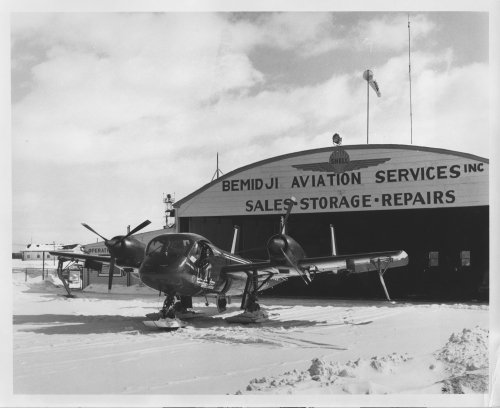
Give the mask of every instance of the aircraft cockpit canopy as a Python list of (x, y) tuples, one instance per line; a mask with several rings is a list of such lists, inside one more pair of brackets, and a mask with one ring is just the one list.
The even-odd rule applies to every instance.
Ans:
[(173, 234), (170, 236), (160, 236), (153, 239), (148, 245), (146, 249), (146, 255), (151, 256), (156, 254), (165, 256), (172, 261), (180, 258), (187, 257), (189, 253), (196, 241), (188, 237), (182, 237)]

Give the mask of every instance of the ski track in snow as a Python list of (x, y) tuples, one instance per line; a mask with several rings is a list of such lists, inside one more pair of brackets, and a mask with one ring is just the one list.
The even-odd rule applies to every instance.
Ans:
[[(243, 390), (252, 379), (265, 375), (270, 378), (288, 370), (306, 370), (315, 357), (343, 362), (361, 357), (411, 352), (418, 356), (428, 354), (442, 346), (452, 332), (480, 324), (487, 329), (488, 305), (444, 305), (403, 303), (392, 305), (382, 302), (262, 298), (261, 303), (269, 314), (269, 320), (263, 323), (244, 325), (227, 323), (224, 318), (239, 313), (239, 303), (236, 299), (225, 314), (219, 314), (213, 304), (206, 308), (202, 299), (194, 299), (194, 307), (205, 313), (191, 320), (186, 328), (169, 332), (148, 328), (142, 322), (145, 314), (157, 310), (162, 302), (157, 295), (140, 293), (116, 294), (77, 292), (77, 298), (63, 298), (64, 289), (53, 286), (50, 279), (44, 282), (35, 278), (24, 281), (24, 275), (14, 278), (14, 392), (22, 394), (73, 394), (77, 393), (158, 394), (233, 394), (238, 390)], [(353, 385), (350, 390), (364, 389)]]

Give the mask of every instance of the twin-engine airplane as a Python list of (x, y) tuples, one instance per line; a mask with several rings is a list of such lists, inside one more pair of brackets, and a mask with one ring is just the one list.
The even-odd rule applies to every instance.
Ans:
[(287, 220), (296, 201), (293, 196), (289, 201), (281, 233), (273, 236), (267, 242), (268, 261), (253, 262), (235, 254), (239, 230), (236, 226), (231, 252), (228, 252), (218, 248), (202, 236), (192, 233), (170, 233), (157, 236), (146, 245), (131, 236), (151, 223), (147, 220), (123, 236), (117, 236), (108, 240), (99, 234), (86, 224), (82, 225), (103, 239), (110, 256), (99, 256), (58, 252), (50, 253), (60, 257), (60, 267), (64, 260), (82, 259), (110, 263), (108, 288), (111, 289), (114, 265), (138, 269), (140, 278), (144, 284), (165, 294), (166, 297), (158, 317), (173, 319), (183, 316), (192, 307), (192, 296), (216, 296), (218, 310), (222, 312), (226, 309), (227, 297), (242, 295), (241, 308), (245, 311), (242, 316), (245, 322), (257, 321), (262, 318), (258, 301), (258, 293), (292, 278), (302, 279), (308, 285), (317, 273), (360, 273), (377, 270), (387, 298), (391, 302), (383, 277), (387, 269), (407, 265), (409, 256), (402, 250), (342, 255), (336, 255), (334, 235), (332, 230), (332, 256), (308, 258), (299, 243), (285, 233)]

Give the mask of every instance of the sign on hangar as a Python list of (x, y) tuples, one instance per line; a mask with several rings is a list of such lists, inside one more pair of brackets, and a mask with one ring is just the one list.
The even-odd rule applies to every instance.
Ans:
[(270, 158), (235, 170), (208, 184), (176, 203), (178, 217), (249, 215), (280, 214), (285, 212), (289, 198), (293, 196), (299, 201), (293, 213), (308, 213), (413, 209), (488, 206), (488, 187), (489, 163), (488, 159), (465, 153), (433, 148), (401, 145), (347, 145), (304, 151)]

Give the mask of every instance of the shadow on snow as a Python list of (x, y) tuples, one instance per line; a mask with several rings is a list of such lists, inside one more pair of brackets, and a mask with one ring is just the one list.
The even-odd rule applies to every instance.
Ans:
[[(38, 315), (13, 315), (14, 328), (22, 332), (31, 332), (50, 335), (65, 334), (78, 334), (128, 333), (133, 332), (146, 333), (162, 333), (161, 329), (147, 327), (142, 323), (148, 318), (140, 316), (102, 315), (78, 315), (56, 314), (42, 314)], [(246, 324), (229, 323), (222, 317), (201, 316), (187, 320), (187, 328), (194, 329), (233, 328), (246, 329), (256, 328), (271, 329), (286, 329), (305, 328), (325, 325), (325, 321), (293, 320), (283, 321), (269, 320), (265, 322)]]

